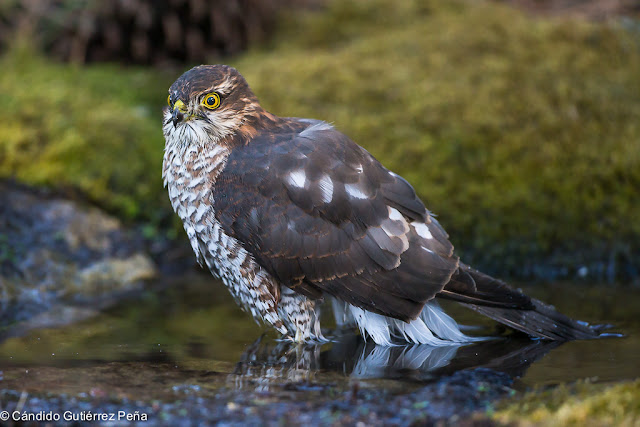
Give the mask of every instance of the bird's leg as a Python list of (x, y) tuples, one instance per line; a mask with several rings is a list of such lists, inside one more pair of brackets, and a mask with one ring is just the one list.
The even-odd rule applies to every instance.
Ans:
[(281, 286), (280, 300), (278, 303), (277, 311), (287, 330), (287, 334), (286, 338), (298, 343), (309, 342), (311, 341), (324, 342), (328, 341), (323, 337), (320, 327), (319, 316), (319, 307), (316, 306), (316, 302), (296, 292), (285, 286)]

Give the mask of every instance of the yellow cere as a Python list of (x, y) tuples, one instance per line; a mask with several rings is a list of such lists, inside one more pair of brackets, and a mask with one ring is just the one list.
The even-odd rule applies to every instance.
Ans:
[(205, 107), (209, 109), (215, 109), (219, 107), (221, 102), (221, 98), (219, 94), (214, 92), (213, 92), (204, 96), (201, 102), (201, 104)]
[(173, 107), (175, 109), (176, 109), (181, 112), (184, 113), (187, 111), (187, 107), (182, 100), (178, 99), (174, 102)]

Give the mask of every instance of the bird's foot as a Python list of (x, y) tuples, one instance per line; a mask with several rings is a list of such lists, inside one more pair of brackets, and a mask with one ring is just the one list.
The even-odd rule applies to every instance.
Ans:
[(284, 335), (276, 341), (283, 342), (287, 342), (294, 343), (300, 345), (304, 344), (309, 345), (319, 345), (327, 343), (332, 342), (332, 339), (325, 337), (321, 332), (316, 335), (314, 334), (304, 334), (297, 330), (295, 335), (288, 334)]

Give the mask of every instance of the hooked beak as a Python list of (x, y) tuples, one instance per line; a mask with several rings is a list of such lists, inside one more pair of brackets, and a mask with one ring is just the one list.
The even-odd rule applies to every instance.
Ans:
[(183, 120), (187, 110), (186, 106), (183, 101), (179, 100), (177, 100), (174, 104), (172, 112), (172, 116), (171, 120), (174, 126), (174, 128), (178, 126), (176, 125)]

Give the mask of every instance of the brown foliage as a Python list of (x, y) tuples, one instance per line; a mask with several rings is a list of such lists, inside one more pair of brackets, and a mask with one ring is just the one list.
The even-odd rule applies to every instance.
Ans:
[(115, 61), (143, 64), (153, 64), (161, 62), (201, 62), (212, 57), (233, 54), (246, 49), (249, 44), (264, 40), (272, 30), (278, 10), (285, 5), (290, 5), (293, 1), (280, 2), (276, 0), (119, 0), (109, 1), (87, 0), (25, 0), (20, 2), (10, 1), (0, 6), (0, 45), (7, 47), (17, 32), (27, 33), (46, 52), (66, 61), (81, 63), (100, 61)]

